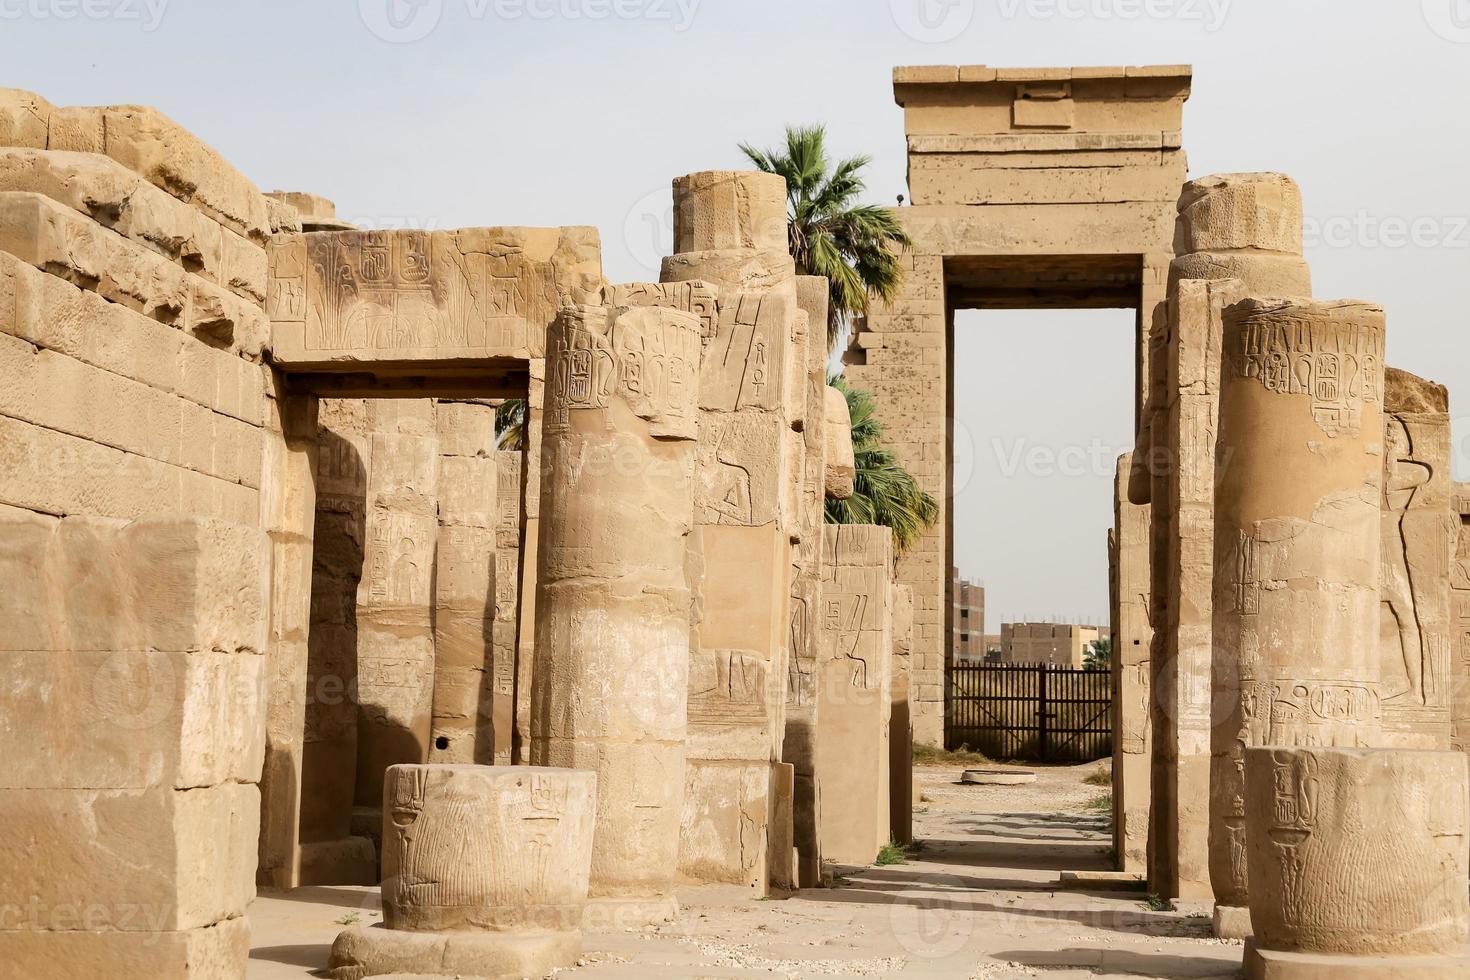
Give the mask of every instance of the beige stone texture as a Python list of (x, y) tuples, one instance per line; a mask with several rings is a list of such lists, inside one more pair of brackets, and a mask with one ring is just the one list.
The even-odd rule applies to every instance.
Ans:
[(362, 573), (357, 596), (357, 766), (355, 798), (370, 831), (381, 803), (384, 772), (393, 765), (426, 762), (431, 738), (435, 664), (434, 587), (440, 461), (434, 403), (421, 399), (368, 401), (368, 453)]
[[(1337, 976), (1372, 978), (1462, 976), (1470, 969), (1470, 905), (1465, 882), (1470, 869), (1470, 780), (1463, 754), (1431, 751), (1266, 747), (1246, 750), (1248, 849), (1252, 919), (1257, 932), (1246, 952), (1246, 977), (1291, 979), (1327, 977), (1329, 963), (1338, 963)], [(1458, 972), (1447, 972), (1447, 961), (1458, 963)]]
[(394, 363), (441, 362), (440, 368), (492, 359), (521, 360), (543, 357), (546, 332), (560, 305), (597, 300), (602, 290), (599, 235), (591, 228), (482, 228), (451, 231), (322, 232), (278, 239), (271, 244), (267, 310), (272, 320), (272, 348), (276, 363), (294, 370), (334, 369), (371, 361), (379, 371)]
[(1382, 308), (1359, 302), (1321, 302), (1304, 299), (1248, 299), (1224, 311), (1216, 478), (1210, 870), (1217, 905), (1246, 908), (1248, 894), (1246, 824), (1250, 795), (1244, 782), (1243, 753), (1254, 746), (1372, 746), (1381, 734), (1380, 651), (1368, 638), (1377, 637), (1383, 461), (1384, 319)]
[(1451, 746), (1463, 752), (1470, 753), (1470, 484), (1453, 483), (1453, 511), (1459, 521), (1456, 549), (1452, 556), (1450, 569), (1453, 651), (1451, 663), (1452, 681), (1452, 707)]
[(1223, 309), (1247, 295), (1309, 295), (1311, 273), (1299, 250), (1302, 203), (1294, 182), (1280, 174), (1212, 175), (1187, 184), (1180, 197), (1174, 239), (1179, 248), (1208, 247), (1221, 250), (1179, 254), (1164, 271), (1169, 299), (1165, 315), (1155, 322), (1149, 342), (1152, 380), (1128, 491), (1130, 504), (1151, 503), (1152, 621), (1155, 625), (1151, 662), (1153, 763), (1149, 878), (1161, 895), (1173, 898), (1210, 898), (1208, 869), (1210, 720), (1214, 557), (1215, 470)]
[(162, 255), (185, 269), (258, 305), (265, 300), (267, 257), (264, 247), (224, 227), (205, 214), (152, 185), (109, 157), (93, 154), (13, 148), (0, 149), (0, 191), (38, 193), (72, 209), (107, 228)]
[(579, 930), (590, 874), (597, 779), (594, 773), (539, 768), (429, 765), (391, 767), (384, 787), (384, 923), (387, 929), (420, 932)]
[(0, 250), (83, 288), (97, 292), (103, 298), (189, 332), (210, 344), (257, 356), (268, 341), (269, 325), (261, 306), (186, 270), (152, 249), (131, 240), (40, 193), (5, 191), (0, 192)]
[(852, 421), (846, 397), (836, 388), (829, 387), (824, 390), (826, 456), (826, 498), (844, 500), (853, 496), (855, 473), (854, 446), (852, 436)]
[(657, 307), (582, 307), (563, 309), (548, 339), (547, 390), (541, 461), (540, 538), (537, 555), (535, 668), (532, 679), (532, 759), (535, 764), (596, 771), (599, 789), (590, 892), (593, 899), (611, 905), (630, 922), (662, 921), (672, 915), (684, 792), (692, 598), (684, 572), (692, 516), (699, 387), (699, 320), (691, 314)]
[(850, 865), (870, 865), (891, 835), (889, 772), (889, 729), (891, 713), (893, 644), (891, 590), (893, 559), (892, 531), (881, 527), (828, 525), (824, 527), (823, 581), (819, 627), (822, 642), (818, 666), (817, 751), (820, 834), (823, 860)]
[(0, 932), (7, 967), (18, 977), (46, 977), (50, 980), (84, 980), (104, 976), (112, 980), (156, 980), (160, 977), (182, 977), (191, 980), (234, 980), (239, 977), (250, 951), (250, 929), (244, 917), (236, 917), (208, 926), (187, 930), (155, 932), (71, 929), (48, 932)]
[(714, 171), (690, 174), (673, 181), (675, 254), (664, 259), (660, 278), (663, 283), (703, 281), (717, 288), (726, 300), (739, 291), (761, 293), (790, 285), (796, 270), (789, 252), (786, 190), (783, 178), (765, 173)]
[[(802, 450), (801, 492), (796, 523), (797, 538), (791, 577), (790, 619), (785, 688), (785, 727), (781, 758), (793, 766), (792, 839), (797, 852), (795, 878), (802, 887), (815, 887), (820, 880), (821, 872), (815, 744), (816, 735), (817, 673), (820, 639), (817, 627), (821, 584), (822, 531), (825, 519), (827, 441), (826, 436), (826, 382), (829, 356), (826, 331), (830, 307), (830, 283), (823, 277), (797, 277), (796, 286), (798, 307), (805, 316), (805, 410), (802, 422)], [(773, 884), (781, 885), (773, 873)]]
[(786, 679), (782, 665), (789, 638), (789, 573), (792, 563), (790, 536), (774, 523), (759, 527), (696, 526), (693, 546), (702, 564), (697, 643), (690, 653), (687, 744), (688, 773), (681, 827), (680, 871), (690, 879), (765, 887), (768, 826), (770, 768), (783, 724), (782, 709)]
[(1453, 645), (1450, 573), (1460, 529), (1460, 517), (1454, 512), (1451, 468), (1452, 442), (1447, 389), (1391, 367), (1387, 370), (1384, 396), (1384, 487), (1382, 529), (1382, 582), (1380, 616), (1380, 644), (1382, 654), (1383, 747), (1449, 749), (1453, 690)]
[(1114, 848), (1119, 872), (1135, 873), (1147, 870), (1150, 825), (1152, 750), (1151, 739), (1152, 667), (1153, 631), (1149, 616), (1152, 577), (1150, 565), (1150, 505), (1134, 505), (1127, 500), (1127, 481), (1132, 468), (1131, 453), (1119, 458), (1115, 490), (1115, 524), (1112, 536), (1112, 663), (1114, 708), (1113, 731), (1113, 780)]
[(432, 732), (428, 760), (434, 764), (494, 764), (496, 760), (496, 720), (498, 699), (502, 713), (514, 696), (514, 663), (506, 675), (499, 674), (493, 646), (499, 564), (498, 544), (500, 467), (493, 453), (495, 409), (489, 404), (439, 403), (436, 408), (439, 461), (438, 512), (439, 525), (434, 590), (435, 659)]
[(328, 975), (341, 980), (403, 972), (448, 976), (483, 975), (502, 976), (543, 975), (571, 965), (581, 953), (581, 924), (587, 898), (592, 852), (597, 777), (594, 773), (539, 768), (431, 765), (391, 767), (384, 790), (384, 920), (381, 926), (348, 930), (334, 944)]

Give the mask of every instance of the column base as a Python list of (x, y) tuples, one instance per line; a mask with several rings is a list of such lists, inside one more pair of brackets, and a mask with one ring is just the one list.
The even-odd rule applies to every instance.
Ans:
[(545, 975), (575, 963), (582, 953), (583, 943), (581, 932), (493, 932), (437, 933), (397, 931), (378, 925), (346, 930), (334, 942), (326, 975), (331, 980), (362, 980), (369, 977), (397, 974), (424, 976), (468, 976), (494, 980)]
[(679, 914), (679, 903), (673, 895), (638, 898), (601, 897), (589, 899), (584, 912), (582, 926), (585, 931), (607, 932), (637, 929), (674, 921)]
[(1470, 975), (1470, 946), (1457, 955), (1441, 957), (1362, 957), (1280, 952), (1259, 949), (1253, 939), (1246, 946), (1244, 962), (1246, 980), (1463, 980)]
[(1214, 934), (1218, 939), (1235, 940), (1248, 940), (1254, 935), (1249, 908), (1218, 905), (1214, 906), (1213, 924)]

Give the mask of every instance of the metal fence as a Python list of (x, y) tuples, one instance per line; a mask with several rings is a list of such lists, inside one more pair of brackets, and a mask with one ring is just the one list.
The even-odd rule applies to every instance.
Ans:
[(1112, 671), (1063, 669), (1034, 666), (965, 664), (952, 666), (949, 671), (945, 737), (947, 749), (969, 748), (991, 758), (1057, 762), (1088, 762), (1107, 757), (1112, 753)]

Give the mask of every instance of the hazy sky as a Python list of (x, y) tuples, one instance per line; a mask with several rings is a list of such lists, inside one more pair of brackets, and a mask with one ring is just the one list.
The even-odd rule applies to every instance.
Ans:
[[(837, 151), (871, 153), (870, 198), (886, 204), (906, 189), (901, 113), (892, 100), (890, 69), (896, 64), (1093, 65), (1193, 63), (1196, 83), (1184, 126), (1192, 173), (1280, 169), (1303, 184), (1318, 296), (1373, 299), (1388, 306), (1390, 363), (1451, 385), (1470, 404), (1470, 341), (1465, 328), (1470, 275), (1470, 0), (248, 0), (0, 0), (0, 84), (31, 88), (60, 104), (145, 103), (156, 105), (205, 138), (265, 189), (304, 189), (335, 198), (345, 219), (379, 227), (592, 224), (602, 229), (607, 275), (614, 280), (648, 279), (670, 245), (668, 181), (685, 171), (740, 166), (736, 141), (773, 142), (786, 122), (826, 122)], [(1126, 315), (977, 314), (961, 345), (960, 368), (977, 383), (958, 404), (958, 426), (972, 433), (980, 462), (957, 503), (959, 559), (964, 573), (986, 581), (996, 614), (1102, 615), (1107, 606), (1101, 558), (1112, 476), (1006, 476), (1016, 446), (1124, 448), (1132, 374)], [(1465, 446), (1458, 446), (1458, 472), (1470, 478)]]

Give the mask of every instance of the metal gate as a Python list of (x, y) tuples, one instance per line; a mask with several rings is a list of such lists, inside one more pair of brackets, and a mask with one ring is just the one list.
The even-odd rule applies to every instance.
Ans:
[(1107, 757), (1112, 753), (1112, 679), (1110, 670), (1057, 669), (1038, 666), (956, 665), (949, 669), (945, 740), (947, 749), (969, 748), (997, 760), (1012, 759), (1051, 762), (1088, 762)]

